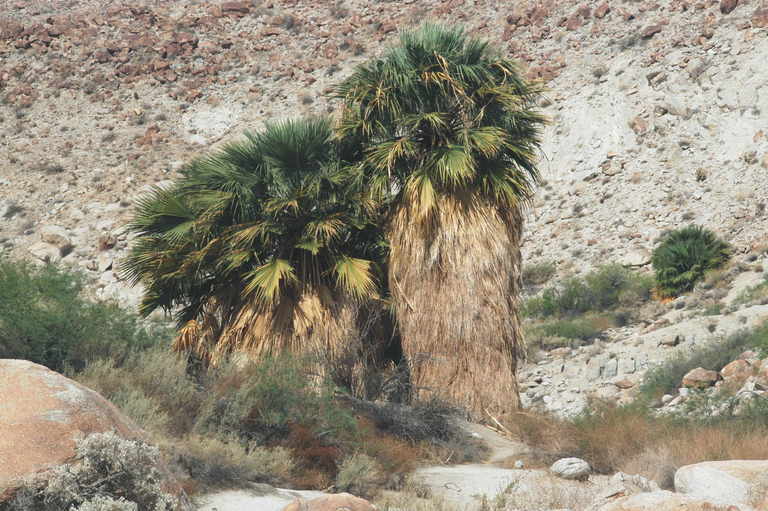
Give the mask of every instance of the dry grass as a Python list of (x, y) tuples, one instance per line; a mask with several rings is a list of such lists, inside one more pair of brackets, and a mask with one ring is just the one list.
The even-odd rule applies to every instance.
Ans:
[(618, 407), (600, 406), (591, 414), (572, 421), (567, 421), (537, 413), (521, 413), (508, 419), (509, 428), (526, 443), (537, 449), (538, 458), (546, 464), (564, 456), (576, 456), (587, 460), (597, 472), (606, 473), (620, 471), (642, 475), (657, 482), (660, 486), (670, 488), (675, 469), (681, 466), (711, 460), (742, 459), (768, 459), (768, 424), (763, 420), (744, 420), (730, 419), (707, 423), (685, 420), (653, 417), (647, 410), (640, 407)]
[(492, 501), (485, 504), (482, 509), (497, 510), (501, 511), (510, 510), (532, 510), (559, 509), (582, 510), (587, 508), (595, 499), (596, 487), (592, 484), (576, 481), (571, 481), (558, 478), (545, 472), (540, 474), (529, 474), (529, 478), (522, 478), (509, 486)]
[(410, 361), (412, 382), (419, 397), (428, 398), (435, 395), (469, 409), (476, 417), (485, 416), (485, 408), (496, 414), (516, 409), (519, 402), (515, 374), (518, 351), (522, 344), (518, 307), (521, 278), (520, 252), (519, 248), (521, 216), (519, 211), (502, 212), (491, 206), (440, 196), (431, 216), (425, 217), (417, 210), (405, 207), (396, 212), (389, 227), (391, 248), (390, 265), (390, 288), (395, 298), (404, 351)]
[(768, 473), (764, 473), (755, 481), (750, 489), (750, 504), (756, 509), (768, 509)]
[(382, 492), (373, 502), (377, 509), (381, 511), (464, 511), (460, 506), (450, 503), (441, 497), (431, 495), (426, 488), (413, 483), (409, 483), (402, 491), (394, 492)]

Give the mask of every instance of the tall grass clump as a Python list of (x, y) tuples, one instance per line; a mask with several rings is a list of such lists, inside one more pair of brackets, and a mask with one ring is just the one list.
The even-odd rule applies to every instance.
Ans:
[(84, 296), (85, 279), (80, 273), (54, 265), (36, 266), (29, 263), (0, 258), (0, 358), (14, 358), (30, 360), (60, 372), (66, 367), (83, 368), (89, 361), (107, 358), (122, 359), (131, 352), (153, 345), (167, 342), (171, 332), (158, 326), (150, 328), (135, 315), (120, 308), (116, 303), (91, 302)]
[(692, 289), (707, 271), (722, 267), (730, 257), (730, 245), (719, 238), (711, 231), (700, 226), (692, 225), (669, 233), (662, 240), (661, 244), (654, 250), (651, 261), (655, 272), (659, 292), (664, 296), (675, 296)]

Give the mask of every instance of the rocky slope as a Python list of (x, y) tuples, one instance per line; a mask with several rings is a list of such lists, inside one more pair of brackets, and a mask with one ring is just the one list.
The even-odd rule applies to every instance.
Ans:
[[(79, 0), (36, 2), (0, 0), (0, 247), (15, 256), (64, 261), (85, 269), (93, 278), (97, 294), (135, 304), (140, 290), (127, 288), (116, 270), (129, 241), (121, 230), (140, 191), (172, 178), (182, 162), (271, 119), (333, 111), (327, 92), (355, 63), (378, 53), (403, 29), (427, 19), (464, 24), (470, 32), (492, 40), (501, 50), (517, 58), (528, 76), (546, 81), (549, 90), (540, 107), (552, 120), (545, 134), (541, 163), (546, 182), (529, 212), (524, 251), (527, 262), (553, 261), (561, 275), (583, 272), (611, 260), (643, 267), (660, 233), (692, 221), (712, 228), (736, 247), (739, 258), (758, 251), (767, 231), (768, 107), (768, 3), (756, 0), (569, 1), (427, 0), (310, 2), (303, 0), (205, 2), (156, 0), (127, 4)], [(561, 401), (552, 409), (569, 411), (582, 401), (587, 386), (614, 390), (615, 377), (633, 379), (660, 357), (655, 336), (637, 340), (648, 324), (611, 334), (619, 342), (597, 356), (586, 350), (566, 365), (581, 375), (569, 375), (557, 355), (525, 372), (529, 402), (545, 399), (537, 388), (550, 384)], [(700, 326), (685, 323), (667, 328), (698, 331)], [(762, 308), (746, 320), (753, 323), (763, 316)]]

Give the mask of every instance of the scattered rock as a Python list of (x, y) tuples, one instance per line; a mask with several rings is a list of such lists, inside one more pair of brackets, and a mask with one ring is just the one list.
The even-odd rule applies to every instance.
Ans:
[(755, 11), (752, 17), (752, 26), (756, 28), (768, 28), (768, 8), (762, 8), (764, 9), (759, 9)]
[(614, 380), (613, 383), (615, 385), (622, 390), (626, 390), (634, 387), (636, 383), (627, 378), (620, 378), (622, 379)]
[(712, 461), (699, 463), (682, 467), (675, 472), (674, 483), (676, 492), (704, 499), (708, 499), (726, 504), (749, 504), (751, 488), (768, 470), (768, 460), (729, 460), (725, 461)]
[(720, 0), (720, 11), (724, 14), (728, 14), (732, 12), (739, 4), (739, 0)]
[(657, 24), (648, 26), (641, 31), (641, 37), (645, 39), (652, 38), (656, 34), (660, 33), (662, 30), (662, 26)]
[(715, 371), (707, 370), (703, 368), (699, 367), (688, 372), (682, 379), (682, 385), (686, 387), (700, 389), (707, 388), (715, 384), (719, 378), (719, 374)]
[(558, 460), (550, 467), (550, 471), (557, 476), (564, 479), (580, 480), (584, 480), (588, 479), (591, 472), (591, 467), (587, 462), (579, 458), (571, 457), (573, 458), (563, 458)]
[(647, 133), (648, 129), (648, 123), (641, 117), (637, 115), (630, 123), (630, 127), (635, 134), (639, 136)]
[(45, 263), (55, 263), (61, 260), (61, 250), (57, 247), (51, 244), (43, 242), (38, 242), (28, 247), (28, 251), (34, 258)]
[(658, 491), (640, 493), (629, 496), (621, 496), (612, 501), (597, 508), (590, 508), (589, 511), (696, 511), (749, 511), (746, 507), (742, 508), (736, 507), (731, 508), (723, 507), (707, 499), (701, 499), (693, 496), (680, 494), (662, 490)]
[(14, 201), (10, 200), (0, 200), (0, 220), (5, 219), (10, 219), (22, 209), (17, 205)]
[(231, 1), (229, 2), (225, 2), (221, 4), (221, 11), (225, 14), (229, 14), (244, 15), (250, 13), (250, 6), (248, 2), (242, 1)]
[(610, 8), (609, 4), (606, 2), (602, 4), (596, 9), (594, 14), (596, 18), (602, 19), (603, 18), (610, 12)]
[(61, 226), (53, 225), (45, 225), (40, 230), (40, 235), (42, 241), (57, 247), (61, 250), (65, 250), (72, 247), (72, 243), (67, 230)]
[(759, 369), (759, 364), (756, 366), (755, 364), (743, 359), (735, 360), (721, 369), (720, 374), (723, 379), (744, 381), (748, 377), (754, 373)]

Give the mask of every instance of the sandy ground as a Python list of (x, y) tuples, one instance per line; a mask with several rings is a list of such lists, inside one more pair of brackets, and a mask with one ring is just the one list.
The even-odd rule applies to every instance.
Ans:
[(199, 511), (280, 511), (287, 505), (297, 498), (310, 499), (324, 495), (318, 491), (298, 491), (272, 488), (266, 485), (254, 485), (253, 490), (232, 490), (219, 492), (202, 497), (195, 502)]

